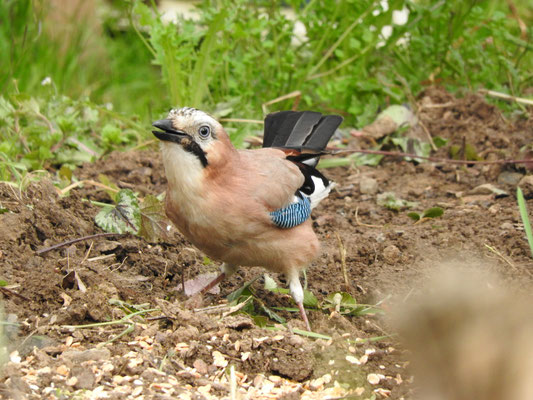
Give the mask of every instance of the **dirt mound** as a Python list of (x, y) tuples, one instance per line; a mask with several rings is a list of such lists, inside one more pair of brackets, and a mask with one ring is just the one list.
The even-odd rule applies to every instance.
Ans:
[[(102, 232), (93, 221), (99, 209), (87, 200), (110, 201), (105, 192), (89, 184), (72, 190), (68, 197), (60, 197), (50, 181), (34, 182), (22, 193), (10, 186), (0, 185), (0, 206), (8, 210), (0, 215), (0, 276), (8, 285), (2, 292), (6, 319), (19, 325), (4, 329), (10, 343), (11, 359), (3, 373), (4, 393), (37, 399), (56, 390), (66, 394), (81, 390), (112, 392), (114, 397), (158, 394), (172, 396), (193, 392), (205, 398), (227, 396), (231, 386), (225, 367), (234, 365), (239, 389), (254, 398), (272, 398), (273, 394), (293, 393), (308, 398), (322, 398), (327, 394), (341, 396), (349, 390), (369, 398), (372, 392), (394, 398), (405, 396), (411, 389), (409, 372), (404, 368), (407, 356), (379, 317), (345, 317), (336, 312), (309, 311), (310, 322), (316, 332), (333, 337), (329, 340), (307, 338), (285, 329), (271, 331), (258, 328), (248, 316), (230, 314), (224, 297), (247, 281), (265, 272), (261, 268), (243, 269), (221, 286), (221, 293), (201, 299), (186, 299), (180, 290), (183, 281), (199, 273), (218, 270), (217, 264), (204, 265), (204, 257), (174, 230), (161, 243), (150, 243), (132, 236), (97, 237), (37, 255), (37, 251), (65, 241)], [(514, 196), (516, 182), (525, 172), (512, 167), (490, 166), (461, 166), (386, 160), (377, 168), (337, 168), (324, 172), (338, 183), (337, 190), (313, 213), (314, 223), (324, 251), (307, 271), (307, 286), (319, 299), (341, 290), (350, 292), (360, 303), (380, 303), (384, 309), (416, 291), (437, 262), (462, 253), (487, 261), (487, 268), (526, 291), (532, 288), (533, 265)], [(430, 89), (420, 96), (420, 118), (433, 136), (441, 136), (460, 146), (465, 141), (475, 146), (478, 155), (499, 158), (515, 157), (531, 137), (531, 122), (512, 123), (474, 94), (459, 100), (442, 90)], [(148, 151), (110, 154), (104, 160), (83, 166), (73, 173), (79, 179), (96, 179), (102, 173), (121, 188), (131, 188), (143, 195), (162, 193), (166, 182), (158, 151)], [(412, 209), (419, 212), (437, 206), (445, 209), (442, 217), (414, 223), (407, 215), (407, 211), (393, 211), (377, 204), (376, 197), (381, 192), (394, 192), (396, 197), (417, 203)], [(252, 285), (259, 299), (269, 307), (291, 306), (291, 299), (263, 291), (261, 278)], [(358, 184), (365, 178), (377, 180), (377, 194), (361, 194)], [(294, 329), (303, 325), (296, 314), (280, 311)], [(476, 188), (487, 182), (507, 192), (507, 196)], [(76, 330), (70, 326), (113, 321), (111, 325)], [(96, 348), (128, 329), (125, 336)], [(339, 249), (347, 250), (344, 268)], [(148, 314), (150, 307), (162, 310)]]

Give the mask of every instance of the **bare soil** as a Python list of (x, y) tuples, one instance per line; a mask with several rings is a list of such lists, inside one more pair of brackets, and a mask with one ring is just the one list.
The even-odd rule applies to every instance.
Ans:
[[(248, 315), (227, 313), (225, 296), (265, 271), (260, 268), (243, 269), (221, 285), (220, 294), (188, 299), (181, 291), (182, 282), (201, 273), (217, 271), (218, 263), (206, 264), (203, 255), (174, 230), (158, 244), (131, 235), (95, 238), (38, 255), (36, 251), (62, 242), (102, 232), (93, 222), (99, 208), (86, 200), (110, 202), (106, 192), (87, 183), (61, 198), (50, 181), (41, 179), (22, 192), (7, 185), (0, 185), (0, 205), (9, 211), (0, 215), (0, 278), (10, 285), (2, 290), (4, 319), (14, 324), (3, 326), (9, 357), (0, 376), (2, 398), (68, 398), (76, 393), (82, 398), (214, 398), (231, 397), (229, 365), (235, 366), (237, 387), (243, 398), (324, 398), (349, 395), (353, 398), (412, 398), (413, 388), (408, 352), (400, 344), (385, 319), (377, 315), (350, 317), (331, 311), (307, 310), (314, 332), (330, 336), (331, 340), (309, 338), (292, 332), (292, 328), (304, 328), (297, 314), (279, 311), (290, 323), (275, 330), (260, 329)], [(413, 162), (386, 157), (378, 167), (345, 167), (323, 171), (337, 182), (337, 188), (313, 214), (314, 224), (323, 248), (322, 254), (307, 270), (307, 287), (321, 300), (330, 293), (347, 291), (360, 303), (379, 304), (386, 312), (424, 285), (432, 271), (441, 261), (472, 259), (525, 293), (533, 289), (533, 264), (515, 199), (516, 186), (527, 171), (515, 165), (456, 165)], [(520, 158), (522, 148), (533, 140), (533, 121), (509, 121), (495, 108), (474, 94), (459, 99), (440, 89), (429, 89), (419, 97), (419, 118), (431, 134), (451, 140), (438, 154), (446, 158), (449, 145), (472, 144), (483, 159)], [(142, 195), (163, 193), (166, 182), (158, 150), (113, 153), (95, 163), (78, 168), (73, 174), (79, 179), (96, 179), (102, 173), (121, 188), (131, 188)], [(376, 203), (377, 194), (392, 191), (399, 198), (419, 203), (413, 210), (420, 212), (436, 205), (444, 209), (443, 217), (415, 222), (407, 216), (408, 210), (392, 211)], [(292, 307), (291, 297), (264, 291), (262, 277), (252, 285), (258, 299), (269, 307)], [(122, 303), (131, 305), (127, 313), (149, 308), (158, 310), (116, 324), (82, 329), (71, 326), (121, 320), (126, 314)], [(360, 193), (360, 182), (367, 177), (377, 180), (378, 193)], [(504, 196), (474, 188), (489, 183), (509, 193)], [(343, 278), (341, 248), (346, 250), (345, 268), (348, 280)], [(531, 219), (533, 195), (526, 190)], [(131, 330), (112, 342), (106, 343), (130, 326)], [(283, 277), (273, 276), (283, 288)], [(368, 145), (354, 140), (353, 147)]]

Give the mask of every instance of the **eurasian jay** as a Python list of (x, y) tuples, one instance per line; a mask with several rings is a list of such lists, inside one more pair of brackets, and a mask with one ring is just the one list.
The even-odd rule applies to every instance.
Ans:
[(308, 329), (310, 328), (303, 304), (304, 293), (299, 278), (299, 271), (307, 266), (318, 255), (319, 242), (312, 228), (311, 210), (329, 194), (333, 184), (315, 168), (319, 158), (331, 137), (342, 121), (342, 117), (335, 115), (324, 116), (318, 112), (305, 111), (301, 112), (285, 111), (270, 114), (265, 118), (263, 148), (251, 150), (237, 150), (219, 122), (203, 111), (188, 107), (171, 110), (167, 118), (153, 123), (158, 130), (152, 132), (161, 141), (161, 149), (168, 185), (166, 196), (166, 214), (188, 240), (212, 259), (223, 261), (221, 274), (201, 291), (204, 293), (235, 272), (238, 266), (261, 266), (273, 272), (285, 274), (293, 298)]

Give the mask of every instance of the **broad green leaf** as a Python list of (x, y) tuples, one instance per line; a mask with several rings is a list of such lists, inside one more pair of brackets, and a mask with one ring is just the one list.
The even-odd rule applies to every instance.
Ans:
[(441, 207), (433, 207), (424, 211), (424, 212), (422, 215), (423, 218), (434, 218), (439, 217), (443, 215), (444, 211)]
[(144, 199), (140, 207), (141, 219), (141, 223), (139, 235), (150, 242), (156, 242), (168, 232), (169, 224), (164, 209), (164, 205), (154, 195), (147, 195)]
[(124, 233), (129, 232), (135, 234), (139, 232), (141, 221), (141, 215), (138, 201), (136, 195), (129, 189), (121, 189), (117, 195), (117, 204), (104, 207), (95, 217), (95, 223), (107, 232)]
[(415, 212), (410, 212), (407, 214), (408, 216), (409, 217), (415, 221), (417, 221), (421, 219), (421, 217), (419, 213)]
[(304, 290), (304, 297), (303, 302), (304, 306), (312, 308), (317, 308), (318, 306), (318, 300), (314, 294), (310, 291), (308, 290)]

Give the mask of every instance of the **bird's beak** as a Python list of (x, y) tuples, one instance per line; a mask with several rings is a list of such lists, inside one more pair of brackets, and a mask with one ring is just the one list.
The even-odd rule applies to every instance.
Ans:
[(184, 138), (190, 138), (190, 136), (185, 132), (174, 128), (170, 119), (156, 120), (152, 125), (157, 128), (162, 130), (160, 131), (152, 131), (153, 134), (159, 139), (163, 141), (168, 141), (180, 144)]

